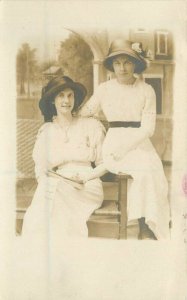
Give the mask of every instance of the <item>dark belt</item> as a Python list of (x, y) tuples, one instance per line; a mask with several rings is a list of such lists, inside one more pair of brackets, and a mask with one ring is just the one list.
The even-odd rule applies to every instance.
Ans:
[(126, 127), (139, 128), (141, 126), (141, 122), (129, 121), (112, 121), (114, 122), (109, 122), (109, 126), (110, 128), (121, 127)]

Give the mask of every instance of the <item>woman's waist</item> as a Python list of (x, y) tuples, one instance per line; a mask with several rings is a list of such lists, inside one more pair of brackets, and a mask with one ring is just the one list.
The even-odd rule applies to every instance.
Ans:
[(72, 161), (70, 162), (65, 162), (62, 164), (58, 166), (57, 171), (59, 174), (62, 171), (67, 170), (71, 170), (73, 171), (78, 169), (81, 170), (88, 169), (92, 168), (91, 163), (92, 162), (76, 161)]
[(118, 121), (108, 121), (109, 128), (137, 128), (141, 127), (141, 121), (133, 121), (135, 120), (131, 121), (133, 120), (127, 121), (120, 121), (116, 120)]

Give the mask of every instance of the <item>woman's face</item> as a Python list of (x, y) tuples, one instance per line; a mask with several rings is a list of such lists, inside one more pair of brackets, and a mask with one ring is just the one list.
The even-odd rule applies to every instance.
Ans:
[(118, 81), (123, 82), (125, 82), (131, 79), (132, 79), (134, 72), (135, 68), (135, 64), (131, 61), (127, 55), (123, 55), (123, 54), (118, 56), (113, 59), (113, 66), (114, 72), (116, 76)]
[(59, 93), (56, 97), (54, 103), (55, 101), (55, 106), (57, 111), (57, 115), (60, 114), (64, 114), (71, 113), (72, 109), (73, 109), (75, 100), (74, 99), (74, 92), (73, 90), (69, 88), (65, 88), (64, 90)]

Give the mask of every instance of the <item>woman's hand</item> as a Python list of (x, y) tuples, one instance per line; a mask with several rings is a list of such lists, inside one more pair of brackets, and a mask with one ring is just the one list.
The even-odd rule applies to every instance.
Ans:
[(86, 174), (77, 174), (75, 178), (77, 181), (78, 179), (79, 184), (80, 182), (84, 184), (91, 179), (92, 179), (92, 177), (90, 173), (90, 172)]
[(110, 155), (115, 161), (119, 161), (120, 160), (124, 157), (124, 153), (123, 149), (119, 148), (117, 149), (112, 153)]
[(80, 177), (83, 181), (83, 183), (85, 183), (91, 180), (99, 178), (108, 172), (108, 170), (106, 169), (104, 164), (103, 163), (85, 173), (80, 175)]
[(96, 168), (94, 169), (92, 169), (87, 172), (83, 174), (81, 173), (78, 177), (79, 180), (83, 182), (83, 184), (84, 184), (89, 181), (94, 179), (98, 178), (104, 174), (100, 174), (94, 170), (96, 170)]
[(69, 184), (70, 184), (75, 188), (80, 190), (83, 189), (83, 183), (84, 183), (82, 179), (80, 177), (78, 173), (72, 176), (66, 176), (66, 177), (59, 174), (52, 170), (48, 170), (46, 173), (47, 176), (52, 177), (59, 179), (60, 178), (62, 179)]
[(127, 146), (126, 147), (120, 146), (122, 147), (118, 147), (115, 149), (114, 150), (111, 154), (110, 152), (110, 156), (116, 161), (119, 161), (124, 158), (127, 153), (131, 150), (134, 150), (132, 149), (131, 148)]
[(75, 174), (69, 177), (69, 179), (75, 181), (75, 182), (83, 184), (84, 182), (82, 176), (78, 173)]

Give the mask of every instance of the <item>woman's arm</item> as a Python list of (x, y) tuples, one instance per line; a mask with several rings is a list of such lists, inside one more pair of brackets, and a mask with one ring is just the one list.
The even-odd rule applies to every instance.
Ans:
[(47, 148), (48, 140), (47, 142), (45, 131), (46, 133), (47, 128), (49, 125), (48, 123), (44, 123), (39, 130), (37, 135), (36, 140), (34, 147), (32, 156), (35, 164), (35, 173), (37, 181), (39, 181), (40, 177), (46, 174), (47, 171), (49, 167), (48, 165), (47, 154)]
[(106, 131), (104, 127), (101, 122), (95, 119), (88, 119), (89, 125), (89, 133), (90, 145), (92, 156), (91, 161), (94, 163), (96, 167), (92, 169), (82, 178), (84, 182), (103, 176), (104, 174), (108, 172), (104, 165), (102, 155), (102, 147), (105, 136)]
[(103, 163), (97, 166), (93, 169), (87, 174), (83, 177), (83, 181), (84, 183), (90, 180), (98, 178), (102, 176), (108, 172), (108, 170), (106, 169), (104, 164)]
[(80, 108), (78, 112), (78, 116), (85, 117), (92, 117), (98, 113), (100, 112), (101, 108), (101, 100), (102, 86), (101, 84), (94, 92), (94, 93), (88, 101)]

